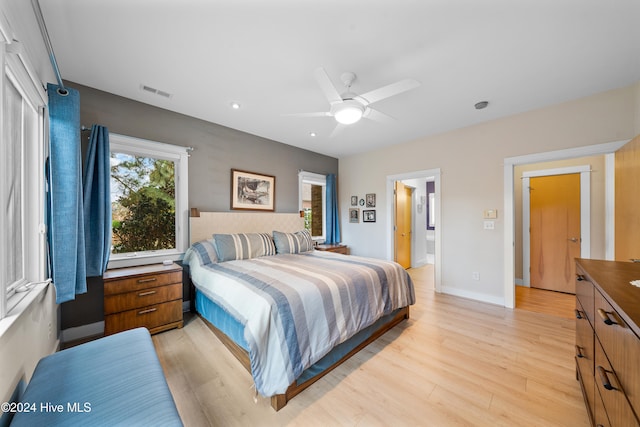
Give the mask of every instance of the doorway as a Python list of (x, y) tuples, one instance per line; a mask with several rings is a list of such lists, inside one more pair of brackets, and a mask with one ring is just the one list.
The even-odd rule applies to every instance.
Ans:
[[(432, 257), (433, 267), (427, 270), (433, 274), (433, 287), (436, 292), (440, 292), (441, 288), (441, 226), (441, 217), (440, 172), (439, 168), (387, 176), (387, 215), (388, 221), (386, 225), (387, 231), (387, 259), (395, 260), (395, 222), (396, 210), (394, 194), (396, 182), (401, 181), (415, 189), (412, 195), (412, 207), (411, 232), (414, 248), (418, 244), (426, 247), (428, 243), (426, 238), (427, 218), (426, 212), (431, 212), (431, 221), (434, 226), (432, 232)], [(433, 181), (433, 195), (431, 199), (431, 210), (427, 203), (429, 199), (426, 193), (426, 181)], [(427, 263), (426, 259), (413, 257), (412, 267), (416, 267)], [(426, 249), (412, 250), (412, 254), (426, 252)], [(423, 237), (416, 238), (416, 234)]]
[(535, 288), (575, 294), (575, 264), (574, 259), (580, 257), (580, 174), (565, 174), (536, 177), (530, 179), (529, 193), (530, 203), (530, 286)]
[[(508, 308), (515, 308), (515, 284), (517, 280), (515, 275), (516, 251), (515, 213), (516, 209), (514, 187), (515, 189), (514, 174), (515, 166), (524, 165), (599, 155), (603, 155), (605, 164), (604, 170), (605, 178), (605, 210), (604, 214), (605, 234), (605, 254), (604, 259), (613, 259), (613, 213), (611, 208), (613, 204), (613, 162), (614, 157), (613, 153), (629, 141), (625, 140), (582, 147), (508, 158), (504, 158), (504, 208), (505, 212), (504, 221), (504, 269), (503, 273), (504, 295), (504, 305)], [(583, 240), (581, 248), (584, 257), (585, 238), (583, 233)], [(524, 244), (523, 251), (527, 248), (529, 244)], [(526, 268), (523, 274), (527, 274)], [(525, 237), (529, 233), (524, 233)]]
[[(527, 171), (522, 173), (522, 272), (523, 286), (574, 293), (575, 289), (574, 279), (575, 275), (573, 259), (577, 257), (591, 257), (591, 165), (584, 165)], [(574, 218), (568, 220), (569, 208)]]

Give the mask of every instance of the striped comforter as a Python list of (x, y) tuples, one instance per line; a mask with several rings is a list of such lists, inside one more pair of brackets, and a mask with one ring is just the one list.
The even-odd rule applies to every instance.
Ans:
[(226, 310), (245, 326), (244, 337), (248, 344), (253, 378), (258, 392), (265, 397), (284, 393), (289, 385), (307, 368), (319, 360), (333, 348), (383, 316), (415, 302), (413, 283), (405, 270), (395, 262), (317, 251), (311, 251), (299, 254), (285, 254), (201, 265), (196, 256), (189, 259), (192, 280), (198, 290)]

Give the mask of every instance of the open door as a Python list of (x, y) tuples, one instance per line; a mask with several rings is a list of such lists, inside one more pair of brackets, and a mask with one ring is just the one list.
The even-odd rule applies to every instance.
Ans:
[(395, 261), (405, 268), (411, 268), (411, 240), (412, 218), (412, 188), (404, 185), (401, 181), (396, 181), (394, 194), (395, 218), (394, 236), (395, 248)]

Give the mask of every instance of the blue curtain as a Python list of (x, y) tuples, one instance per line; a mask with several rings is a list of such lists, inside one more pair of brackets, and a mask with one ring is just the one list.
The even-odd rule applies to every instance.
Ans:
[(110, 158), (109, 133), (107, 128), (99, 125), (92, 125), (91, 132), (84, 167), (83, 185), (84, 193), (84, 220), (86, 267), (86, 273), (88, 277), (101, 276), (106, 269), (109, 258), (111, 242), (111, 214), (110, 191)]
[(336, 178), (335, 174), (329, 174), (326, 178), (326, 220), (327, 224), (326, 237), (326, 244), (335, 244), (341, 241), (339, 222), (338, 197), (337, 192)]
[(49, 263), (50, 271), (56, 291), (56, 302), (60, 303), (75, 299), (75, 295), (86, 292), (86, 274), (82, 188), (82, 171), (80, 141), (80, 97), (76, 90), (68, 88), (59, 91), (60, 86), (48, 84), (50, 131), (50, 141), (47, 171), (48, 188), (47, 195), (47, 207), (49, 255)]

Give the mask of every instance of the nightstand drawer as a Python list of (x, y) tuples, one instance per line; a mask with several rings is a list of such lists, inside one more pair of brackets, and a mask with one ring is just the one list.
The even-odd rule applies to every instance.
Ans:
[(139, 308), (105, 316), (105, 335), (109, 335), (115, 333), (125, 330), (140, 327), (147, 327), (151, 333), (157, 332), (175, 327), (182, 327), (182, 299), (168, 302)]
[(175, 283), (170, 285), (153, 287), (125, 293), (112, 295), (106, 295), (104, 299), (104, 314), (110, 314), (152, 305), (168, 301), (176, 300), (182, 298), (182, 283)]
[(160, 272), (153, 274), (147, 274), (114, 280), (104, 281), (104, 292), (105, 296), (135, 291), (182, 282), (182, 271), (174, 271), (172, 272)]

